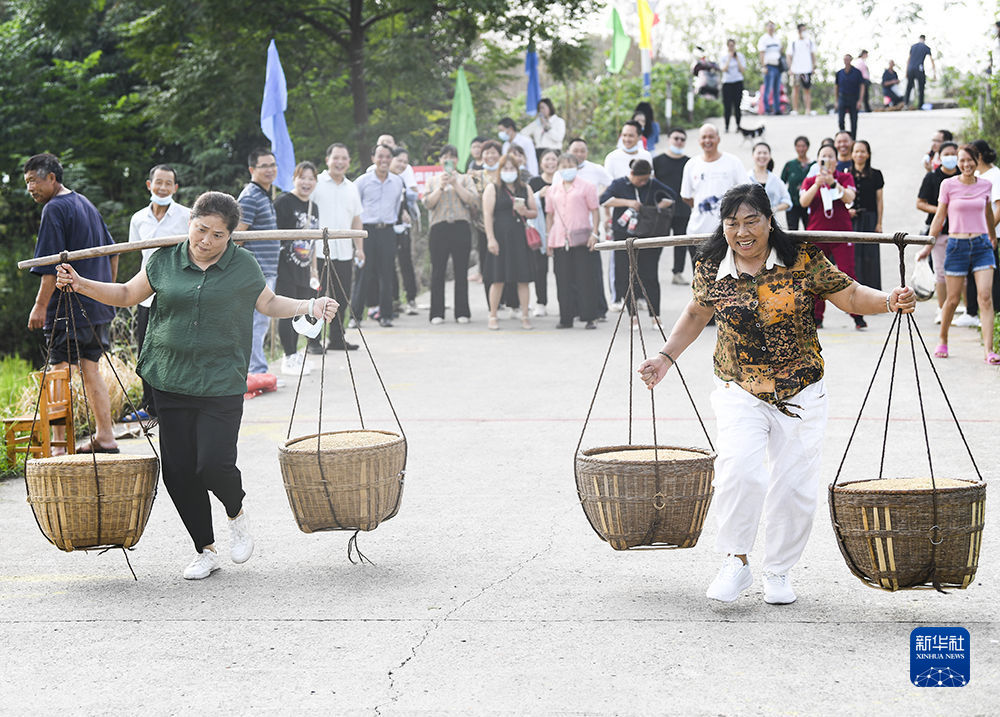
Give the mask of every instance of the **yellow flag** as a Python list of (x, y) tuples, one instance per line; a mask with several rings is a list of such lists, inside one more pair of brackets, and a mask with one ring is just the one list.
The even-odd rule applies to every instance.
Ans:
[(648, 0), (637, 0), (637, 6), (640, 32), (639, 49), (652, 50), (652, 41), (651, 37), (654, 20), (654, 14), (649, 5)]

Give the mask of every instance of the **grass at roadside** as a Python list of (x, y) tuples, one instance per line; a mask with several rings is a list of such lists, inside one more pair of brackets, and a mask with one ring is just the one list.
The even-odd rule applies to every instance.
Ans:
[[(25, 387), (31, 384), (31, 375), (32, 367), (29, 362), (18, 357), (7, 356), (0, 359), (0, 417), (7, 417), (17, 413), (16, 405), (22, 394)], [(18, 472), (20, 465), (8, 465), (6, 457), (5, 446), (0, 452), (0, 477)]]

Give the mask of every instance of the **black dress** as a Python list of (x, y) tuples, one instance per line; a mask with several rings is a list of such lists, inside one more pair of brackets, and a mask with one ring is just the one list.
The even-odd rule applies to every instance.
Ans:
[[(877, 224), (877, 190), (884, 188), (883, 174), (878, 169), (870, 169), (866, 175), (862, 175), (852, 167), (850, 171), (855, 181), (857, 193), (853, 208), (857, 210), (857, 214), (852, 221), (854, 232), (874, 232)], [(854, 247), (855, 253), (855, 271), (857, 281), (861, 284), (881, 291), (880, 245), (855, 243)]]
[[(512, 195), (506, 185), (497, 185), (493, 224), (495, 238), (499, 246), (499, 255), (487, 254), (486, 268), (490, 283), (529, 283), (535, 278), (531, 253), (526, 243), (524, 219), (514, 213)], [(527, 188), (519, 183), (515, 189), (514, 196), (527, 199)]]

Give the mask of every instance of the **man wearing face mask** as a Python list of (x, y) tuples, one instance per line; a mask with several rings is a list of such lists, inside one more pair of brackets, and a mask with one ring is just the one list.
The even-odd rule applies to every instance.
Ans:
[(526, 159), (526, 167), (531, 176), (537, 176), (539, 172), (535, 145), (531, 139), (518, 131), (515, 122), (508, 116), (499, 121), (497, 128), (498, 137), (503, 142), (502, 151), (504, 155), (508, 154), (511, 145), (515, 145), (523, 151)]
[[(687, 136), (686, 131), (679, 126), (669, 130), (667, 151), (654, 159), (653, 168), (656, 179), (676, 192), (680, 196), (684, 168), (689, 159), (685, 152)], [(673, 274), (672, 284), (684, 285), (688, 283), (683, 276), (686, 255), (690, 252), (694, 268), (695, 246), (687, 247), (680, 246), (674, 247)], [(685, 235), (692, 209), (685, 202), (677, 202), (675, 208), (670, 232), (674, 235)]]
[[(168, 165), (160, 164), (150, 170), (146, 184), (151, 200), (148, 205), (134, 214), (130, 221), (128, 242), (134, 242), (161, 237), (187, 235), (190, 209), (173, 201), (173, 195), (179, 187), (175, 170)], [(141, 353), (154, 295), (139, 303), (135, 316), (134, 331), (138, 349), (137, 359)], [(156, 415), (151, 389), (143, 378), (143, 393), (137, 415), (125, 417), (136, 420)], [(149, 258), (156, 249), (143, 249), (140, 270), (144, 269)]]
[(631, 162), (637, 159), (643, 159), (652, 164), (652, 155), (640, 144), (640, 138), (642, 131), (640, 124), (633, 120), (625, 122), (621, 131), (617, 147), (605, 157), (604, 167), (613, 180), (628, 176)]

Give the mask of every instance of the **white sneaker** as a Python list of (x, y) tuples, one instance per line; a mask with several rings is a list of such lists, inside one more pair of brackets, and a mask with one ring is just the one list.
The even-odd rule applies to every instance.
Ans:
[(784, 573), (780, 575), (765, 571), (763, 581), (764, 601), (769, 604), (789, 604), (795, 602), (796, 596), (792, 589), (788, 575)]
[(748, 564), (744, 564), (740, 558), (734, 555), (728, 555), (724, 561), (721, 569), (706, 591), (706, 597), (723, 602), (732, 602), (736, 600), (741, 592), (750, 587), (753, 581), (752, 575)]
[(458, 324), (467, 324), (470, 322), (470, 318), (465, 316), (461, 316), (456, 318), (456, 320)]
[(298, 376), (301, 370), (303, 375), (311, 374), (311, 370), (307, 363), (302, 370), (305, 359), (301, 354), (296, 353), (291, 355), (287, 355), (282, 358), (281, 367), (281, 372), (283, 375)]
[(936, 312), (934, 320), (934, 324), (939, 325), (941, 322), (941, 316), (942, 312), (941, 308), (938, 308)]
[(405, 311), (407, 315), (418, 315), (418, 310), (415, 301), (411, 301), (407, 302)]
[(674, 273), (672, 279), (671, 283), (675, 285), (688, 285), (689, 282), (684, 278), (682, 274), (678, 272), (679, 273)]
[(623, 305), (623, 301), (619, 300), (612, 303), (610, 307), (610, 311), (617, 313), (621, 311)]
[(246, 562), (251, 557), (254, 547), (254, 542), (252, 537), (249, 532), (248, 522), (245, 510), (240, 515), (229, 521), (229, 525), (231, 537), (231, 557), (234, 563), (240, 564)]
[(539, 304), (534, 307), (533, 316), (536, 317), (543, 317), (547, 316), (547, 310), (545, 305)]
[(209, 549), (204, 549), (185, 569), (183, 573), (184, 579), (191, 580), (198, 580), (206, 578), (213, 572), (221, 568), (219, 557), (217, 553)]
[(435, 325), (439, 325), (444, 323), (444, 319), (441, 317), (434, 317), (430, 319), (430, 324)]
[(965, 313), (954, 317), (951, 323), (952, 326), (961, 327), (980, 327), (980, 321), (978, 316), (971, 316)]

